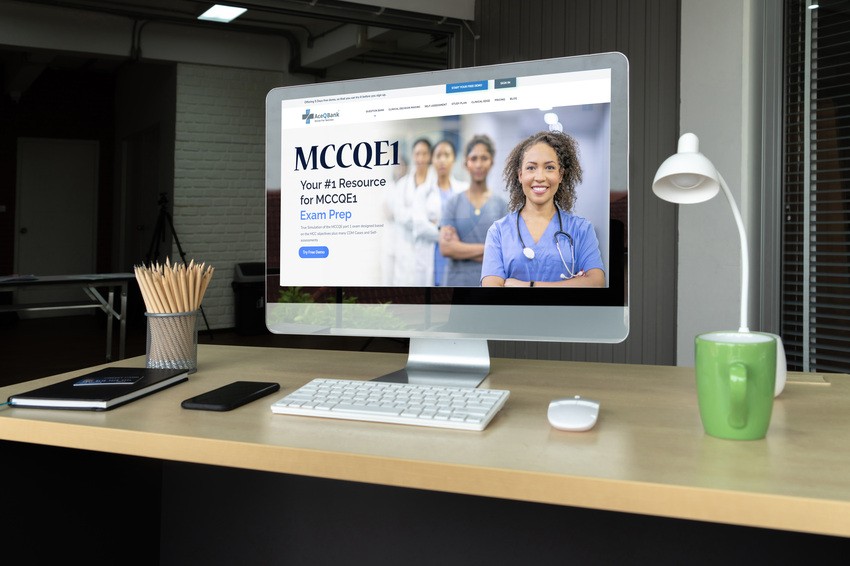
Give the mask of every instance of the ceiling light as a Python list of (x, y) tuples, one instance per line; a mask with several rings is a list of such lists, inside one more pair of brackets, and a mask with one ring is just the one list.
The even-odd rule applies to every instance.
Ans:
[(198, 17), (198, 19), (226, 23), (230, 22), (244, 13), (246, 10), (245, 8), (216, 4)]

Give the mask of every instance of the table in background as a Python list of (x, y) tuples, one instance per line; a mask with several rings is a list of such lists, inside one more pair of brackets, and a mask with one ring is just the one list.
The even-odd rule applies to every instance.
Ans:
[[(0, 292), (13, 291), (18, 289), (68, 286), (81, 288), (90, 300), (84, 301), (62, 301), (0, 305), (0, 312), (29, 311), (48, 311), (53, 310), (98, 308), (107, 314), (106, 355), (107, 362), (112, 360), (112, 348), (113, 318), (119, 322), (119, 359), (123, 359), (125, 354), (128, 283), (136, 278), (133, 273), (110, 273), (104, 274), (55, 275), (45, 276), (10, 276), (0, 277)], [(120, 312), (114, 308), (114, 293), (118, 289), (120, 297)], [(107, 298), (100, 293), (99, 288), (107, 288)]]
[[(390, 507), (406, 494), (420, 502), (449, 502), (462, 517), (466, 505), (493, 505), (485, 515), (495, 521), (483, 530), (508, 550), (527, 539), (539, 544), (538, 529), (551, 528), (578, 549), (587, 520), (531, 527), (534, 517), (565, 517), (564, 513), (614, 512), (592, 516), (604, 534), (626, 516), (640, 526), (671, 518), (682, 528), (740, 525), (748, 538), (752, 531), (777, 533), (772, 542), (819, 534), (817, 548), (824, 548), (823, 539), (850, 541), (850, 376), (790, 373), (784, 393), (778, 398), (766, 440), (729, 442), (704, 435), (699, 419), (692, 368), (494, 359), (485, 387), (512, 391), (506, 406), (482, 433), (271, 414), (271, 403), (314, 377), (370, 378), (398, 369), (405, 357), (391, 354), (199, 345), (198, 370), (189, 381), (106, 413), (7, 408), (0, 410), (0, 440), (131, 456), (163, 462), (164, 469), (162, 542), (164, 555), (187, 557), (188, 549), (202, 549), (221, 556), (248, 550), (258, 557), (265, 551), (263, 545), (238, 545), (237, 531), (262, 529), (280, 534), (303, 523), (311, 537), (317, 525), (293, 516), (303, 481), (317, 482), (326, 490), (350, 489), (344, 501), (357, 501), (365, 489), (385, 489), (383, 500), (370, 491), (365, 506)], [(237, 379), (280, 382), (281, 392), (227, 413), (181, 410), (181, 400)], [(590, 432), (572, 433), (552, 430), (545, 417), (549, 400), (577, 394), (601, 402), (600, 420)], [(358, 509), (345, 519), (326, 511), (328, 529), (366, 536), (373, 530)], [(617, 543), (595, 545), (587, 553), (637, 552), (647, 534), (617, 530)], [(80, 371), (0, 389), (0, 397), (76, 375)], [(674, 546), (683, 535), (666, 525), (655, 543)], [(699, 537), (704, 553), (728, 551), (710, 536)], [(405, 520), (398, 519), (399, 541), (408, 541)], [(504, 541), (499, 527), (517, 532), (516, 540)], [(144, 365), (143, 357), (123, 361), (120, 365)], [(526, 504), (539, 505), (523, 515), (513, 515)], [(268, 487), (276, 477), (288, 487)], [(461, 529), (479, 529), (461, 520)], [(329, 542), (322, 552), (334, 552)]]

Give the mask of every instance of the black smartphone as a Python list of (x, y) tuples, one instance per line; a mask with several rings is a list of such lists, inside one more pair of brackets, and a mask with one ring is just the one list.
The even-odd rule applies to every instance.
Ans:
[(236, 381), (185, 400), (181, 404), (182, 408), (217, 411), (227, 411), (231, 410), (255, 400), (279, 390), (281, 386), (277, 383), (246, 381)]

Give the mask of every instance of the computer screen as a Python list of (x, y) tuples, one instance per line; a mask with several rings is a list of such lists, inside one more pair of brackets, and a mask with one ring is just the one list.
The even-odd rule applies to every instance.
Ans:
[[(410, 338), (408, 365), (387, 380), (479, 380), (489, 372), (488, 340), (612, 343), (624, 340), (629, 333), (628, 252), (628, 61), (620, 52), (275, 88), (267, 94), (266, 171), (266, 326), (274, 333)], [(549, 208), (549, 225), (539, 224), (529, 214)], [(546, 178), (558, 192), (545, 191)]]

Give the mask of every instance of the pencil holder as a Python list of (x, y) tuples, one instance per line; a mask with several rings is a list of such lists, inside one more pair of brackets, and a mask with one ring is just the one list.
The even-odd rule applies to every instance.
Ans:
[(145, 313), (147, 320), (147, 336), (146, 347), (148, 368), (165, 369), (188, 369), (190, 374), (197, 370), (197, 345), (198, 341), (197, 320), (198, 311), (176, 313)]

